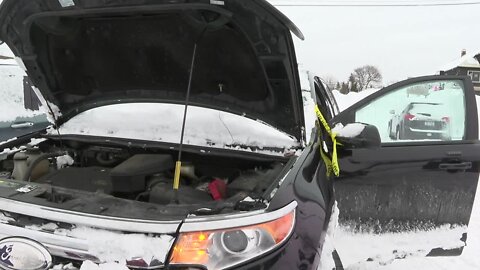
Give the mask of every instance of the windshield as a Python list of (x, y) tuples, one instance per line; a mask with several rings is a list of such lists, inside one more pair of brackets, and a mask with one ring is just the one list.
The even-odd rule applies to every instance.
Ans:
[[(183, 105), (155, 103), (131, 103), (105, 106), (92, 109), (76, 116), (61, 126), (59, 130), (61, 135), (81, 135), (100, 136), (155, 141), (175, 144), (180, 142), (181, 131), (184, 109)], [(219, 148), (251, 147), (260, 149), (269, 148), (290, 149), (299, 146), (295, 139), (280, 131), (259, 121), (254, 121), (244, 117), (220, 111), (191, 106), (188, 110), (184, 142), (189, 145), (204, 146)], [(50, 130), (51, 135), (57, 135), (57, 130)]]

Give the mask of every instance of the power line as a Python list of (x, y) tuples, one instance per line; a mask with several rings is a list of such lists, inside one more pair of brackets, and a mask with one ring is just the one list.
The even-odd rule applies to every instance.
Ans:
[[(459, 6), (476, 5), (480, 5), (480, 2), (475, 1), (469, 2), (460, 2), (462, 3), (454, 2), (445, 2), (429, 3), (423, 2), (425, 3), (401, 2), (395, 2), (390, 3), (386, 2), (371, 3), (365, 2), (361, 4), (331, 2), (315, 3), (310, 4), (308, 3), (299, 3), (295, 4), (287, 3), (271, 3), (275, 6), (294, 7), (423, 7), (446, 6)], [(375, 2), (374, 0), (369, 2)]]
[(273, 4), (277, 3), (288, 4), (301, 4), (299, 5), (310, 4), (314, 5), (317, 4), (334, 3), (341, 4), (339, 3), (348, 4), (352, 3), (356, 4), (368, 2), (371, 2), (385, 4), (389, 3), (390, 4), (395, 4), (407, 2), (420, 3), (425, 3), (432, 4), (445, 2), (450, 3), (454, 3), (477, 2), (479, 1), (467, 0), (454, 1), (452, 0), (357, 0), (359, 1), (353, 0), (301, 0), (297, 1), (289, 0), (270, 0), (269, 2), (273, 3)]

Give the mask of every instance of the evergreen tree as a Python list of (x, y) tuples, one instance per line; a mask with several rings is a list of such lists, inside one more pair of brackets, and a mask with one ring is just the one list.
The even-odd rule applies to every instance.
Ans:
[(349, 89), (348, 85), (344, 82), (343, 81), (340, 89), (340, 93), (344, 94), (348, 94), (349, 93)]
[(349, 78), (349, 83), (348, 81), (349, 87), (349, 91), (352, 92), (359, 92), (358, 84), (357, 84), (354, 74), (351, 74)]

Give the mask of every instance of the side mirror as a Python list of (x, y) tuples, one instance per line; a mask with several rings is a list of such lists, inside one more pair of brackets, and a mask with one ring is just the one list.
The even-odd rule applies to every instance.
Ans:
[(380, 147), (381, 143), (381, 138), (378, 130), (376, 126), (362, 123), (352, 123), (345, 126), (340, 124), (336, 126), (333, 130), (337, 135), (337, 139), (340, 144), (342, 148), (347, 149), (375, 148)]
[(391, 115), (395, 115), (395, 110), (391, 110), (390, 113)]

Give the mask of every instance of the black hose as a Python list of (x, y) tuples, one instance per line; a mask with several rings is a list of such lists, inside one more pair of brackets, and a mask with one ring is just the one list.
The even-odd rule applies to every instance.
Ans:
[(42, 161), (46, 159), (52, 158), (60, 156), (66, 155), (66, 152), (58, 152), (54, 153), (48, 153), (40, 155), (38, 158), (34, 160), (32, 164), (29, 166), (27, 171), (22, 180), (23, 181), (29, 182), (30, 180), (31, 175), (36, 166)]

